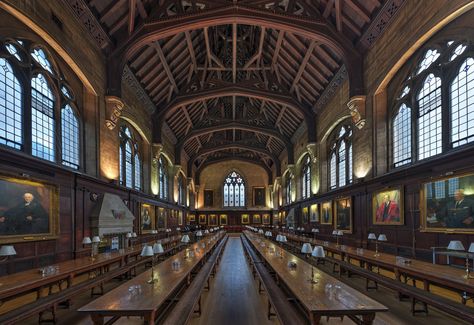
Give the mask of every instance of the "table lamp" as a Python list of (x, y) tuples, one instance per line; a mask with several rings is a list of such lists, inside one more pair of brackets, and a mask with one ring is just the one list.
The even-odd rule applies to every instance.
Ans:
[(316, 238), (316, 234), (320, 233), (319, 232), (319, 229), (317, 228), (312, 228), (311, 231), (313, 234), (315, 239)]
[[(377, 237), (377, 242), (375, 243), (380, 242), (386, 242), (387, 240), (387, 238), (385, 234), (379, 234), (378, 239)], [(378, 256), (380, 255), (379, 253)]]
[(154, 253), (153, 247), (146, 245), (143, 249), (141, 255), (143, 257), (152, 257), (152, 264), (151, 277), (147, 282), (151, 284), (155, 283), (157, 280), (154, 276), (154, 265), (153, 261)]
[(92, 241), (91, 239), (92, 244), (91, 257), (92, 260), (94, 260), (96, 255), (98, 254), (98, 246), (101, 241), (100, 237), (98, 236), (93, 236)]
[(208, 235), (209, 234), (209, 230), (206, 229), (204, 232), (205, 235)]
[(83, 245), (87, 245), (92, 243), (91, 238), (89, 237), (84, 237), (82, 243)]
[(369, 233), (368, 238), (368, 240), (375, 240), (376, 247), (376, 251), (374, 255), (376, 257), (377, 257), (381, 254), (378, 253), (378, 246), (377, 235), (376, 237), (375, 233)]
[(8, 260), (8, 258), (17, 254), (15, 249), (13, 245), (5, 245), (0, 247), (0, 261), (3, 262), (7, 260)]
[(453, 240), (449, 242), (447, 249), (450, 250), (460, 251), (464, 251), (465, 249), (461, 241), (457, 240)]
[[(315, 257), (317, 259), (317, 263), (319, 263), (319, 259), (321, 258), (325, 258), (325, 254), (324, 250), (322, 246), (315, 246), (311, 254), (311, 256)], [(314, 278), (314, 268), (312, 264), (311, 267), (311, 277), (310, 282), (313, 284), (315, 284), (319, 282), (315, 279)]]
[(265, 236), (269, 238), (272, 237), (272, 232), (268, 231), (265, 233)]
[(198, 231), (197, 231), (195, 236), (199, 238), (201, 238), (203, 235), (202, 231), (200, 230)]
[(258, 232), (260, 234), (264, 234), (264, 231), (261, 229), (259, 229)]
[(342, 230), (338, 230), (336, 233), (336, 238), (337, 242), (336, 245), (339, 246), (339, 238), (343, 236), (343, 232)]
[(189, 235), (186, 234), (182, 236), (181, 241), (182, 243), (187, 244), (188, 244), (190, 240)]
[(304, 243), (301, 249), (301, 253), (306, 255), (304, 256), (307, 258), (309, 254), (311, 254), (313, 249), (312, 248), (310, 243)]

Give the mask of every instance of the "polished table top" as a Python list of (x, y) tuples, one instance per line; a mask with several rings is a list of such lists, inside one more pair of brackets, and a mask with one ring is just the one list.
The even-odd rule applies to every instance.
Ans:
[[(108, 313), (132, 311), (154, 311), (165, 302), (168, 298), (202, 259), (215, 245), (220, 238), (225, 234), (222, 231), (214, 235), (206, 237), (196, 243), (192, 244), (187, 250), (184, 250), (169, 258), (154, 267), (154, 278), (158, 280), (152, 284), (146, 282), (151, 278), (151, 269), (146, 271), (86, 305), (80, 308), (78, 311), (91, 313)], [(141, 293), (133, 295), (128, 289), (132, 286), (141, 286)], [(178, 270), (173, 270), (172, 263), (177, 260), (181, 261), (181, 266)], [(194, 256), (184, 257), (190, 251), (194, 251)], [(195, 252), (196, 247), (200, 249)], [(204, 248), (200, 245), (205, 244)]]
[[(396, 270), (400, 272), (418, 276), (423, 279), (428, 279), (432, 282), (439, 283), (450, 287), (469, 292), (474, 292), (474, 279), (466, 279), (463, 277), (466, 273), (464, 270), (447, 266), (448, 265), (441, 265), (414, 259), (403, 258), (399, 259), (395, 255), (379, 252), (379, 256), (375, 256), (375, 251), (364, 249), (358, 249), (354, 247), (343, 245), (338, 246), (334, 243), (329, 243), (319, 240), (301, 236), (285, 233), (288, 239), (294, 240), (300, 242), (307, 242), (322, 246), (327, 249), (347, 256), (355, 259), (362, 260), (369, 263), (390, 269)], [(410, 263), (405, 263), (408, 259)]]
[[(245, 234), (278, 276), (287, 286), (308, 311), (317, 312), (322, 312), (327, 311), (332, 312), (336, 311), (349, 312), (353, 311), (356, 313), (362, 310), (376, 312), (389, 310), (385, 306), (370, 298), (335, 278), (325, 273), (314, 267), (315, 278), (319, 282), (312, 284), (310, 280), (312, 271), (312, 266), (300, 258), (280, 248), (270, 241), (252, 233), (246, 231)], [(336, 294), (332, 295), (327, 289), (330, 285), (334, 288), (338, 287)], [(292, 261), (298, 265), (295, 269), (290, 269), (287, 264)]]
[[(98, 254), (93, 260), (89, 257), (84, 257), (53, 264), (57, 267), (57, 271), (49, 275), (43, 276), (38, 268), (28, 270), (1, 277), (0, 278), (0, 300), (12, 295), (17, 295), (22, 292), (25, 292), (34, 288), (40, 287), (49, 283), (85, 272), (109, 264), (119, 261), (127, 256), (131, 256), (139, 254), (142, 249), (141, 245), (138, 245), (133, 248), (126, 249), (121, 253), (117, 251), (115, 252)], [(159, 240), (164, 244), (179, 240), (180, 236), (171, 237)]]

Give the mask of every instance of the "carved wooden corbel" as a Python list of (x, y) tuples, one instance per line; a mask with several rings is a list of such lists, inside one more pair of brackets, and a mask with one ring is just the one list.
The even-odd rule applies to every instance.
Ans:
[(124, 105), (124, 103), (121, 98), (120, 98), (113, 96), (105, 96), (106, 106), (106, 114), (111, 117), (109, 118), (111, 119), (106, 119), (105, 123), (108, 129), (112, 130), (116, 127), (118, 120), (121, 116)]
[(351, 98), (347, 104), (348, 107), (350, 111), (354, 125), (360, 130), (361, 129), (365, 126), (366, 122), (365, 116), (366, 100), (366, 96), (362, 95), (360, 96), (355, 96)]

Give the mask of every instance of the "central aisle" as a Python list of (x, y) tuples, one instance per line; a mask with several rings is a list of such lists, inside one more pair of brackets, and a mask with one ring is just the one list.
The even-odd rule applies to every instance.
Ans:
[(271, 320), (267, 320), (266, 313), (267, 307), (266, 298), (264, 294), (259, 295), (256, 285), (246, 261), (240, 237), (234, 236), (230, 236), (226, 245), (215, 279), (211, 281), (211, 291), (203, 295), (202, 315), (198, 318), (192, 318), (189, 324), (218, 325), (222, 324), (233, 325), (252, 325), (279, 324), (274, 315)]

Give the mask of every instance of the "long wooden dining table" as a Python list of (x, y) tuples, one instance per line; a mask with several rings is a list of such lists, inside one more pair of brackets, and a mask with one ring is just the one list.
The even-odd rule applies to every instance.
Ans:
[[(44, 275), (39, 269), (35, 268), (5, 276), (0, 277), (0, 307), (7, 301), (11, 300), (17, 297), (36, 292), (36, 299), (42, 298), (44, 289), (48, 289), (48, 294), (52, 293), (53, 286), (60, 290), (71, 287), (77, 277), (87, 273), (92, 277), (107, 272), (110, 267), (114, 265), (120, 267), (129, 263), (132, 259), (136, 259), (142, 249), (141, 244), (136, 246), (117, 251), (98, 254), (95, 258), (85, 257), (69, 260), (51, 265), (53, 272)], [(180, 236), (174, 236), (159, 240), (165, 246), (178, 244), (181, 238)]]
[(420, 260), (400, 257), (390, 254), (379, 252), (376, 256), (375, 251), (347, 246), (302, 236), (286, 233), (281, 233), (286, 236), (288, 240), (296, 242), (300, 245), (307, 242), (313, 245), (318, 245), (323, 246), (326, 250), (332, 254), (338, 254), (342, 260), (349, 262), (354, 261), (358, 262), (360, 267), (366, 268), (370, 270), (375, 267), (381, 268), (393, 272), (397, 280), (404, 281), (409, 278), (421, 281), (425, 290), (430, 291), (430, 285), (435, 285), (460, 293), (462, 299), (462, 303), (466, 303), (466, 297), (474, 297), (474, 279), (465, 279), (466, 271), (445, 265), (434, 264)]
[[(365, 324), (372, 324), (377, 312), (384, 312), (388, 310), (387, 307), (344, 283), (334, 277), (323, 272), (302, 259), (279, 247), (273, 242), (260, 236), (245, 230), (244, 232), (246, 236), (257, 251), (267, 264), (275, 273), (278, 281), (284, 283), (305, 310), (310, 320), (311, 324), (319, 324), (320, 320), (322, 316), (347, 316), (358, 323)], [(294, 263), (297, 267), (290, 267), (290, 263)]]
[[(118, 318), (124, 316), (139, 316), (143, 317), (146, 324), (154, 324), (157, 311), (167, 302), (185, 281), (189, 282), (191, 278), (191, 273), (200, 263), (204, 262), (206, 257), (223, 237), (225, 232), (220, 230), (217, 234), (207, 236), (154, 267), (154, 272), (150, 269), (105, 294), (82, 307), (77, 311), (89, 314), (94, 324), (104, 324), (104, 318), (109, 317)], [(152, 277), (157, 280), (153, 283), (148, 283)], [(181, 264), (177, 268), (177, 263)]]

